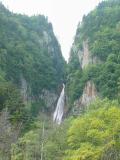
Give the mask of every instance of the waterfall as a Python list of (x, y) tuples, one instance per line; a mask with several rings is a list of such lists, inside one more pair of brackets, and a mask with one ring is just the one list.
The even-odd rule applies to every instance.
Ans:
[(55, 111), (53, 115), (53, 121), (57, 123), (58, 124), (60, 124), (61, 123), (64, 111), (64, 106), (65, 96), (64, 89), (65, 91), (65, 86), (63, 83), (63, 89), (62, 90), (59, 98), (57, 104)]

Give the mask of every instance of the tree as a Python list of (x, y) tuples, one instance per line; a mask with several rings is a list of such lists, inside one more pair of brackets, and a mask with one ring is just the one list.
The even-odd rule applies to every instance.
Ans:
[(78, 160), (76, 159), (85, 160), (93, 160), (93, 159), (97, 160), (101, 159), (102, 160), (106, 159), (113, 160), (119, 160), (120, 156), (120, 138), (119, 134), (120, 122), (120, 110), (117, 106), (113, 106), (111, 105), (106, 107), (106, 106), (105, 102), (102, 107), (101, 105), (100, 108), (90, 111), (81, 117), (78, 118), (73, 121), (71, 126), (68, 132), (68, 141), (69, 148), (66, 152), (65, 160)]

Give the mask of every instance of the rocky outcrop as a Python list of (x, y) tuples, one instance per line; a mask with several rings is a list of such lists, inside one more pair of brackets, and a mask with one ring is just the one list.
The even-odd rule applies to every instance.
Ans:
[(82, 97), (81, 98), (81, 105), (85, 105), (83, 106), (90, 104), (97, 96), (97, 91), (95, 86), (93, 82), (89, 81), (88, 81), (85, 86)]
[(50, 110), (51, 111), (53, 111), (57, 103), (58, 96), (55, 92), (47, 90), (44, 89), (40, 95), (40, 99), (42, 99), (44, 101), (46, 108)]
[[(78, 113), (77, 107), (78, 108), (82, 108), (81, 109), (84, 107), (89, 105), (92, 101), (96, 99), (97, 95), (97, 91), (95, 85), (92, 81), (88, 81), (85, 86), (83, 92), (82, 96), (77, 100), (74, 103), (74, 110), (77, 110)], [(92, 57), (90, 52), (89, 49), (88, 40), (84, 41), (83, 42), (83, 51), (79, 50), (78, 52), (78, 56), (81, 68), (83, 69), (89, 65), (89, 64), (93, 64), (97, 63), (97, 60), (94, 56), (94, 58)]]
[(88, 81), (85, 86), (82, 96), (77, 100), (74, 102), (74, 113), (76, 109), (78, 113), (78, 108), (80, 109), (79, 112), (80, 111), (84, 110), (82, 109), (86, 107), (92, 102), (96, 99), (97, 95), (97, 91), (95, 86), (93, 82), (92, 81)]
[(52, 111), (54, 108), (57, 102), (58, 96), (55, 92), (44, 89), (42, 91), (38, 97), (33, 97), (35, 96), (30, 95), (30, 91), (29, 86), (26, 80), (22, 75), (21, 77), (21, 94), (23, 98), (24, 103), (28, 103), (26, 102), (30, 101), (28, 102), (32, 101), (43, 100), (44, 103), (46, 108)]
[[(86, 106), (90, 104), (96, 97), (97, 95), (97, 91), (95, 86), (93, 82), (92, 81), (88, 81), (85, 86), (84, 90), (83, 91), (82, 97), (80, 99), (80, 103), (82, 106)], [(89, 50), (88, 40), (86, 41), (84, 41), (83, 44), (83, 52), (82, 65), (82, 69), (90, 64), (96, 63), (96, 58), (92, 58)]]
[(101, 61), (96, 57), (91, 55), (89, 48), (88, 40), (84, 40), (86, 41), (83, 41), (83, 48), (82, 46), (83, 50), (78, 50), (77, 53), (80, 65), (83, 70), (87, 65), (92, 64), (101, 63)]
[(28, 85), (26, 80), (22, 75), (20, 80), (21, 82), (21, 94), (23, 98), (23, 100), (24, 102), (28, 100)]
[(88, 41), (84, 41), (83, 44), (83, 51), (82, 60), (82, 64), (81, 65), (82, 69), (88, 65), (90, 62), (91, 64), (91, 60), (90, 53), (88, 45)]

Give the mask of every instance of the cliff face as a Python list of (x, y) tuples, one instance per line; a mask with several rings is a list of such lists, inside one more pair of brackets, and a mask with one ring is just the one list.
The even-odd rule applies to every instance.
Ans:
[(78, 107), (82, 104), (85, 105), (89, 104), (99, 93), (100, 97), (106, 97), (110, 99), (116, 99), (116, 96), (119, 100), (119, 83), (120, 71), (119, 73), (120, 67), (120, 47), (119, 43), (120, 34), (119, 30), (120, 26), (120, 17), (119, 12), (120, 14), (119, 0), (114, 1), (113, 0), (103, 2), (98, 5), (95, 10), (91, 11), (87, 16), (84, 16), (82, 22), (78, 26), (75, 37), (73, 45), (71, 49), (69, 62), (68, 65), (68, 86), (67, 84), (68, 92), (69, 103), (71, 107), (76, 103)]
[(83, 69), (89, 65), (95, 64), (99, 64), (103, 62), (99, 60), (101, 59), (99, 59), (95, 56), (92, 55), (89, 48), (89, 44), (88, 40), (84, 40), (82, 46), (83, 49), (82, 50), (78, 48), (76, 51), (77, 53), (80, 65), (81, 68)]
[(83, 52), (81, 61), (81, 65), (82, 69), (87, 66), (89, 66), (87, 65), (91, 63), (91, 61), (90, 53), (88, 45), (88, 41), (83, 41)]
[(29, 17), (25, 15), (15, 14), (11, 12), (7, 9), (0, 3), (0, 139), (2, 139), (0, 142), (0, 158), (2, 153), (5, 160), (10, 156), (11, 144), (16, 142), (22, 129), (22, 131), (29, 127), (40, 113), (43, 112), (50, 116), (54, 109), (56, 105), (59, 94), (59, 88), (62, 84), (64, 80), (65, 66), (65, 61), (62, 55), (60, 46), (54, 34), (53, 30), (52, 25), (45, 16), (40, 15), (34, 16)]
[[(25, 103), (42, 100), (44, 100), (45, 104), (47, 108), (53, 108), (56, 102), (56, 98), (54, 98), (59, 96), (58, 90), (59, 86), (63, 83), (65, 61), (62, 55), (60, 46), (53, 32), (52, 24), (48, 22), (47, 18), (41, 15), (29, 17), (25, 15), (19, 15), (12, 13), (8, 10), (0, 3), (0, 24), (1, 22), (0, 29), (0, 76), (6, 81), (10, 81), (19, 88), (22, 96)], [(54, 105), (53, 104), (52, 100), (54, 101)]]
[[(95, 85), (93, 81), (87, 81), (83, 90), (82, 96), (77, 100), (74, 103), (74, 108), (77, 108), (89, 105), (90, 103), (96, 99), (97, 95), (97, 91)], [(95, 64), (97, 63), (96, 58), (92, 57), (89, 49), (88, 40), (84, 41), (83, 42), (83, 50), (80, 50), (78, 49), (77, 53), (80, 65), (80, 67), (83, 71), (87, 66), (88, 68), (88, 65)]]
[(54, 110), (56, 106), (59, 94), (53, 91), (45, 90), (43, 90), (40, 96), (40, 99), (43, 100), (48, 111), (53, 113)]
[(88, 81), (85, 86), (82, 97), (81, 98), (81, 105), (86, 105), (90, 104), (90, 102), (94, 100), (96, 98), (97, 94), (97, 93), (94, 83), (90, 81)]
[(74, 102), (74, 107), (73, 111), (76, 110), (77, 110), (78, 113), (78, 110), (81, 111), (83, 110), (83, 108), (88, 106), (91, 102), (95, 100), (98, 95), (97, 96), (97, 91), (95, 86), (93, 82), (92, 81), (88, 81), (86, 84), (84, 89), (83, 92), (82, 96), (77, 100)]
[(30, 100), (29, 95), (27, 94), (29, 94), (27, 81), (26, 80), (22, 75), (21, 77), (21, 89), (20, 87), (22, 98), (23, 96), (23, 101), (26, 102)]

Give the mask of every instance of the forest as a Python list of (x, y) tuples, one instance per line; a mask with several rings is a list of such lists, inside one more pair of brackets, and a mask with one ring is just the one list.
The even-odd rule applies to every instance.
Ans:
[[(60, 45), (53, 31), (53, 28), (47, 17), (43, 15), (30, 16), (12, 13), (0, 2), (0, 160), (120, 160), (120, 0), (105, 0), (87, 15), (83, 16), (82, 22), (79, 22), (71, 49), (68, 64), (63, 58)], [(53, 114), (60, 97), (63, 83), (65, 85), (63, 116), (61, 125), (53, 121)]]

